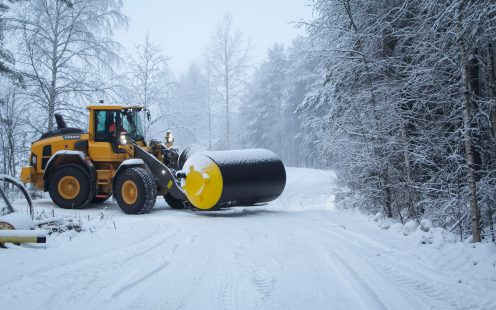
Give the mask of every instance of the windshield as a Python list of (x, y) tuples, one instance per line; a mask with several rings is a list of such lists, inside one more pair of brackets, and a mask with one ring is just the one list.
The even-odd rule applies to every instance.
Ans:
[(142, 118), (141, 111), (133, 109), (125, 109), (121, 111), (121, 116), (123, 128), (127, 133), (127, 136), (136, 141), (140, 140), (144, 140), (144, 132), (142, 122)]

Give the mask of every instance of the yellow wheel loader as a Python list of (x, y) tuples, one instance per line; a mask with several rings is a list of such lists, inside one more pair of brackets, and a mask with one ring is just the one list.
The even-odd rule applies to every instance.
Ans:
[(260, 149), (252, 150), (196, 152), (190, 146), (180, 153), (173, 147), (174, 139), (171, 132), (167, 132), (164, 143), (154, 140), (145, 142), (142, 122), (145, 117), (150, 117), (150, 111), (140, 106), (94, 105), (88, 107), (89, 111), (88, 131), (68, 127), (60, 114), (55, 115), (57, 129), (43, 134), (40, 139), (32, 143), (28, 166), (23, 167), (21, 173), (21, 182), (32, 183), (38, 190), (47, 191), (55, 204), (63, 208), (79, 209), (87, 206), (91, 203), (103, 202), (113, 195), (124, 212), (130, 214), (148, 213), (154, 206), (157, 196), (163, 196), (168, 204), (173, 208), (184, 208), (188, 206), (202, 210), (214, 210), (225, 207), (257, 204), (270, 201), (278, 197), (284, 189), (286, 180), (285, 168), (280, 159), (272, 152)]

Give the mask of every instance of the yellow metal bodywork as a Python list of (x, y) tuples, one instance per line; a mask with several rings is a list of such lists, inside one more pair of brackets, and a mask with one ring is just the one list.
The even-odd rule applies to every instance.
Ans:
[[(88, 107), (89, 113), (88, 132), (81, 134), (70, 134), (60, 135), (36, 141), (32, 143), (29, 161), (31, 165), (23, 167), (21, 171), (21, 181), (24, 183), (31, 183), (39, 190), (44, 190), (44, 182), (43, 178), (44, 172), (43, 162), (46, 164), (52, 155), (61, 150), (75, 150), (75, 143), (79, 141), (88, 141), (88, 148), (85, 154), (87, 159), (89, 159), (95, 164), (97, 173), (97, 194), (106, 194), (111, 193), (112, 189), (111, 183), (118, 166), (125, 160), (133, 157), (133, 150), (124, 149), (123, 152), (115, 152), (110, 142), (101, 142), (95, 141), (95, 111), (102, 110), (113, 110), (120, 111), (124, 109), (144, 109), (140, 106), (110, 105), (94, 105)], [(51, 154), (43, 157), (43, 148), (48, 145), (51, 145)], [(146, 147), (146, 144), (142, 141), (138, 141), (138, 145)], [(37, 160), (34, 164), (31, 159), (33, 154)]]
[(95, 111), (106, 110), (111, 110), (120, 111), (124, 109), (143, 109), (143, 107), (141, 106), (134, 106), (112, 105), (94, 105), (92, 106), (88, 106), (87, 108), (89, 111), (89, 121), (88, 125), (89, 131), (89, 135), (90, 141), (94, 141), (95, 135), (94, 137), (95, 119)]
[(123, 161), (128, 158), (127, 153), (114, 153), (114, 151), (111, 144), (107, 142), (100, 142), (90, 141), (88, 147), (89, 157), (95, 162), (109, 162), (119, 163)]
[(222, 195), (223, 183), (223, 178), (220, 170), (216, 163), (208, 157), (204, 157), (202, 161), (187, 168), (187, 176), (182, 187), (189, 201), (197, 208), (203, 210), (209, 210), (215, 207)]
[(36, 182), (34, 178), (35, 178), (35, 168), (31, 166), (26, 166), (21, 168), (21, 174), (20, 178), (23, 183), (34, 183)]
[[(75, 142), (82, 140), (88, 140), (89, 136), (86, 132), (82, 134), (68, 134), (64, 137), (72, 136), (71, 139), (67, 139), (62, 136), (56, 136), (36, 141), (31, 146), (30, 163), (32, 155), (36, 156), (36, 163), (33, 165), (23, 167), (21, 171), (21, 181), (24, 183), (33, 183), (38, 190), (43, 190), (44, 186), (43, 178), (44, 168), (42, 165), (43, 161), (48, 162), (52, 155), (61, 150), (75, 150)], [(51, 145), (51, 154), (47, 156), (43, 156), (43, 148), (48, 145)]]

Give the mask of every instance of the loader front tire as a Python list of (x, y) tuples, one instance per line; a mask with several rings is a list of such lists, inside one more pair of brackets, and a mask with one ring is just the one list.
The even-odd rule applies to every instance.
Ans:
[(81, 209), (87, 207), (94, 195), (92, 188), (93, 188), (90, 177), (86, 169), (78, 165), (69, 164), (67, 165), (62, 165), (56, 169), (50, 179), (49, 188), (49, 194), (53, 202), (57, 205), (65, 209)]
[(183, 200), (174, 198), (170, 195), (166, 194), (168, 195), (164, 195), (164, 198), (166, 202), (171, 208), (176, 209), (185, 209), (185, 203)]
[(140, 167), (133, 167), (125, 170), (124, 172), (120, 173), (116, 181), (114, 189), (114, 194), (120, 208), (127, 214), (142, 214), (149, 213), (155, 205), (157, 193), (157, 188), (154, 177), (145, 169)]

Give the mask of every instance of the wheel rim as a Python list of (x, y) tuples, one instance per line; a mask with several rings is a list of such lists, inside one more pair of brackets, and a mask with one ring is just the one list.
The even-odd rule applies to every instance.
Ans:
[(66, 199), (67, 200), (71, 200), (75, 198), (79, 195), (80, 191), (80, 184), (78, 180), (74, 177), (72, 176), (64, 176), (59, 180), (58, 185), (58, 192), (62, 198)]
[(122, 197), (125, 203), (129, 205), (133, 204), (136, 202), (138, 195), (138, 189), (136, 185), (133, 181), (129, 180), (128, 180), (123, 183), (122, 188)]

